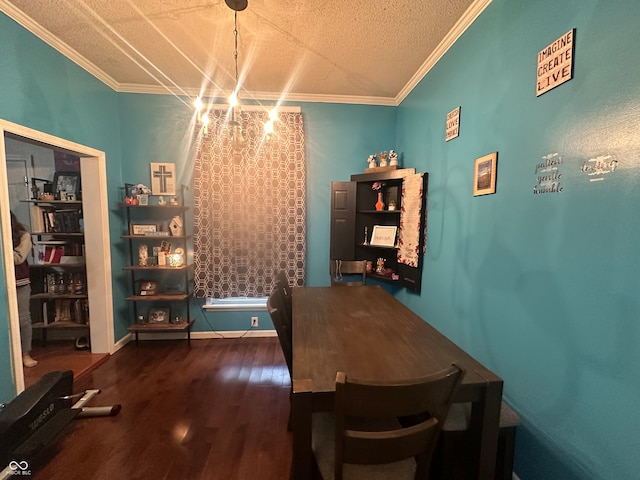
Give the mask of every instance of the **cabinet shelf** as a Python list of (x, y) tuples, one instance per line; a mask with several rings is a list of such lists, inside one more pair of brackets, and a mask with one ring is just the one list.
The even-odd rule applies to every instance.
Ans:
[(372, 249), (394, 250), (398, 251), (398, 247), (392, 246), (385, 246), (365, 244), (359, 244), (358, 246), (363, 248)]
[(385, 214), (394, 214), (398, 215), (402, 212), (401, 211), (397, 209), (395, 210), (358, 210), (357, 213), (368, 214), (378, 214), (376, 215)]
[(190, 344), (190, 338), (191, 330), (194, 320), (189, 318), (187, 321), (180, 323), (144, 324), (134, 324), (128, 327), (128, 332), (135, 334), (136, 343), (138, 340), (139, 333), (150, 333), (173, 332), (183, 332), (187, 334), (187, 340)]
[(391, 277), (390, 276), (380, 275), (373, 273), (367, 273), (366, 276), (372, 278), (383, 281), (391, 282), (396, 283), (394, 282), (399, 282), (399, 280), (395, 280)]
[(119, 203), (118, 207), (122, 208), (133, 209), (140, 209), (159, 210), (166, 209), (187, 211), (189, 208), (188, 206), (180, 205), (173, 205), (169, 204), (161, 205), (156, 204), (146, 205), (132, 205), (123, 203)]
[(190, 263), (189, 265), (175, 266), (160, 266), (156, 265), (152, 266), (141, 266), (135, 265), (127, 266), (123, 267), (123, 270), (134, 271), (181, 271), (186, 270), (191, 268), (192, 266)]
[(83, 324), (77, 323), (70, 321), (59, 321), (46, 324), (43, 322), (32, 323), (32, 328), (34, 329), (89, 329), (89, 324)]
[(171, 235), (168, 231), (166, 235), (121, 235), (121, 239), (137, 239), (152, 240), (156, 239), (164, 240), (171, 239), (182, 240), (189, 239), (191, 236), (179, 236)]
[(87, 266), (85, 262), (75, 262), (71, 263), (56, 263), (34, 264), (29, 264), (30, 269), (57, 269), (74, 270), (72, 269), (81, 270)]
[(49, 236), (70, 237), (83, 237), (85, 233), (81, 232), (31, 232), (32, 237), (33, 236)]
[(141, 301), (154, 302), (163, 301), (167, 302), (180, 301), (186, 300), (190, 295), (187, 293), (160, 293), (162, 294), (146, 295), (131, 295), (125, 298), (128, 301)]
[(89, 295), (85, 294), (64, 294), (42, 293), (31, 294), (32, 299), (48, 300), (67, 299), (87, 299)]
[(159, 323), (153, 324), (149, 323), (139, 324), (133, 324), (128, 327), (128, 331), (132, 332), (159, 331), (184, 331), (189, 330), (194, 322), (193, 318), (188, 320), (180, 323)]
[(82, 200), (68, 200), (70, 201), (62, 200), (41, 200), (32, 199), (28, 200), (21, 200), (21, 202), (36, 204), (40, 204), (56, 206), (66, 205), (69, 206), (82, 206)]

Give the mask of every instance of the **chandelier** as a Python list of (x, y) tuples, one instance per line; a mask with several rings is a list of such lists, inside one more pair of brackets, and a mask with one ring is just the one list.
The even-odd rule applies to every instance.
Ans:
[[(242, 123), (241, 106), (239, 99), (240, 84), (239, 79), (238, 56), (238, 12), (245, 10), (248, 5), (248, 0), (225, 0), (226, 5), (234, 11), (234, 47), (233, 54), (235, 73), (235, 83), (234, 88), (228, 99), (229, 111), (227, 124), (229, 137), (232, 146), (235, 150), (239, 150), (244, 146), (245, 142), (244, 132)], [(197, 113), (197, 118), (203, 128), (204, 135), (208, 134), (209, 117), (205, 110), (205, 106), (200, 95), (195, 99), (195, 109)], [(269, 141), (274, 129), (274, 123), (278, 117), (278, 107), (276, 106), (269, 111), (269, 119), (264, 125), (264, 140)]]

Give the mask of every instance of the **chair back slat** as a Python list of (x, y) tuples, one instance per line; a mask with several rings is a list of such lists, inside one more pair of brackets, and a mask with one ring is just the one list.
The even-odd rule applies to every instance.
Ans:
[(285, 297), (283, 288), (277, 284), (268, 299), (267, 304), (267, 308), (275, 328), (278, 338), (290, 375), (292, 371), (292, 327), (290, 310), (287, 305), (288, 301)]
[[(447, 369), (421, 378), (390, 382), (370, 381), (348, 377), (344, 372), (338, 372), (336, 379), (335, 416), (335, 478), (342, 478), (343, 463), (370, 464), (390, 463), (413, 457), (417, 459), (416, 479), (426, 477), (438, 436), (452, 402), (454, 394), (465, 372), (455, 365)], [(412, 415), (417, 421), (405, 427), (398, 418)]]

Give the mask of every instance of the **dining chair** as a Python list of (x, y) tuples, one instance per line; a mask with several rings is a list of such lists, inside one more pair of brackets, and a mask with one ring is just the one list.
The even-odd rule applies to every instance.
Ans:
[[(351, 261), (343, 260), (330, 260), (330, 268), (331, 286), (360, 286), (366, 284), (366, 260)], [(345, 278), (345, 275), (349, 275), (350, 277)]]
[[(452, 405), (444, 422), (432, 464), (431, 473), (432, 478), (439, 480), (464, 480), (473, 476), (470, 466), (474, 464), (469, 435), (469, 428), (471, 421), (471, 403), (457, 403)], [(504, 402), (502, 402), (500, 411), (498, 441), (494, 480), (511, 480), (513, 473), (516, 435), (516, 430), (520, 422), (520, 416)]]
[(276, 277), (276, 281), (284, 290), (285, 296), (290, 298), (292, 293), (288, 278), (287, 277), (284, 271), (281, 270), (277, 272)]
[(290, 376), (292, 371), (292, 337), (290, 316), (286, 312), (285, 300), (281, 288), (276, 285), (267, 301), (267, 308), (273, 323), (289, 372)]
[(280, 270), (276, 275), (276, 288), (280, 289), (281, 295), (281, 299), (283, 303), (283, 307), (288, 318), (288, 323), (291, 324), (292, 312), (292, 292), (291, 287), (284, 271)]
[[(277, 282), (267, 301), (267, 308), (274, 326), (288, 370), (290, 379), (292, 378), (292, 328), (290, 308), (287, 314), (286, 300), (283, 286)], [(290, 432), (292, 428), (292, 414), (290, 406), (290, 410), (287, 428)], [(290, 395), (290, 404), (293, 392), (291, 386)]]
[[(425, 377), (403, 381), (368, 381), (348, 377), (343, 371), (336, 374), (335, 412), (319, 412), (312, 415), (312, 446), (318, 470), (324, 480), (428, 479), (430, 463), (440, 430), (464, 373), (458, 366), (453, 365), (444, 370)], [(405, 428), (399, 421), (398, 417), (423, 414), (423, 420)]]

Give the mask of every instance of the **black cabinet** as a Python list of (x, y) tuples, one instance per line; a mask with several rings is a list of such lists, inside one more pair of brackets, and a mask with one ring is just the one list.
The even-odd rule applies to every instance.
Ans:
[[(415, 169), (397, 169), (383, 172), (351, 175), (351, 182), (331, 182), (331, 211), (330, 260), (366, 260), (371, 262), (372, 270), (367, 276), (385, 281), (396, 282), (413, 291), (420, 292), (425, 234), (426, 205), (428, 177), (426, 173), (416, 174)], [(410, 260), (402, 256), (402, 250), (398, 242), (407, 237), (407, 233), (400, 234), (401, 227), (414, 229), (411, 240), (412, 248), (416, 253)], [(410, 206), (402, 204), (408, 201), (403, 194), (410, 183), (412, 191), (420, 190), (420, 195), (412, 197)], [(381, 270), (376, 269), (380, 261), (384, 264)], [(409, 220), (418, 224), (404, 225)], [(379, 201), (385, 205), (380, 209)], [(376, 238), (372, 238), (375, 230)]]

